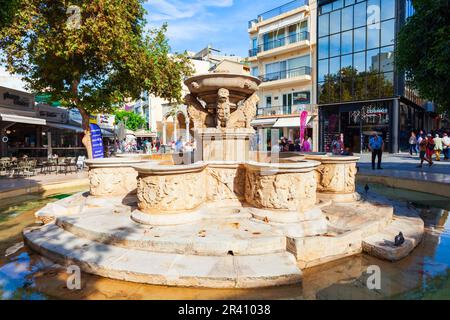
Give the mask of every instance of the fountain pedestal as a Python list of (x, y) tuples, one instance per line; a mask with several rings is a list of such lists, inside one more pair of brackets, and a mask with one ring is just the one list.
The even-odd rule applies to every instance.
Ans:
[(255, 134), (255, 130), (250, 128), (223, 129), (207, 128), (197, 129), (197, 135), (201, 143), (200, 145), (203, 161), (229, 161), (244, 162), (250, 160), (250, 139)]

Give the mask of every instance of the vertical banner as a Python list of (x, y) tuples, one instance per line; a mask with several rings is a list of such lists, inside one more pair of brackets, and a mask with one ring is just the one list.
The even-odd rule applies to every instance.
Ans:
[(96, 124), (91, 124), (93, 123), (90, 124), (91, 136), (92, 150), (93, 158), (96, 159), (100, 158), (104, 158), (104, 152), (102, 138), (102, 133), (100, 127)]
[(304, 141), (305, 134), (306, 124), (308, 113), (307, 111), (302, 111), (301, 115), (300, 116), (300, 142), (303, 143)]

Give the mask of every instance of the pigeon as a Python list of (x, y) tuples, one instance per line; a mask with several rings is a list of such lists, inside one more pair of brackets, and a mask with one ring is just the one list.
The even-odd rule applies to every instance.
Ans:
[(399, 247), (403, 245), (405, 241), (405, 239), (402, 232), (400, 232), (399, 235), (396, 236), (394, 241), (394, 245), (397, 247)]
[(369, 190), (370, 189), (368, 185), (366, 184), (364, 188), (364, 189), (366, 193), (367, 194)]

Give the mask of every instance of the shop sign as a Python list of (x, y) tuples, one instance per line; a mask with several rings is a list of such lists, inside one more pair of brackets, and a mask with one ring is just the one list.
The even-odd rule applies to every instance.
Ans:
[(32, 95), (25, 92), (21, 92), (16, 90), (12, 90), (7, 88), (0, 88), (0, 105), (7, 107), (25, 108), (32, 109), (34, 104)]
[(56, 107), (51, 107), (42, 105), (38, 105), (37, 108), (37, 113), (38, 117), (46, 120), (50, 122), (65, 123), (67, 123), (69, 119), (69, 112), (68, 110)]
[(92, 151), (93, 158), (96, 159), (100, 158), (104, 158), (104, 154), (103, 143), (101, 128), (96, 124), (90, 124), (91, 137)]
[(97, 115), (97, 123), (101, 128), (106, 129), (114, 129), (115, 120), (115, 116), (114, 115), (104, 114), (101, 114)]
[(82, 123), (82, 117), (78, 109), (74, 108), (69, 110), (69, 122), (73, 122), (77, 123), (81, 125)]

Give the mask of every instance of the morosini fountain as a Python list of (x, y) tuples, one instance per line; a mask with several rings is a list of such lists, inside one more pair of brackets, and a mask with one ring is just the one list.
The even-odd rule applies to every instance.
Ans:
[[(292, 155), (273, 162), (276, 156), (250, 152), (250, 140), (255, 133), (249, 124), (256, 114), (258, 78), (221, 72), (193, 77), (185, 81), (191, 93), (185, 97), (189, 115), (194, 124), (199, 146), (192, 162), (186, 156), (180, 165), (169, 165), (159, 160), (147, 160), (139, 157), (105, 159), (88, 161), (90, 184), (90, 190), (48, 205), (36, 214), (44, 226), (28, 229), (23, 233), (26, 244), (38, 253), (62, 264), (76, 264), (85, 272), (116, 279), (158, 285), (222, 288), (249, 288), (293, 284), (301, 281), (303, 269), (308, 268), (362, 252), (387, 260), (398, 260), (409, 254), (422, 239), (424, 226), (421, 218), (396, 216), (391, 205), (361, 198), (355, 191), (356, 157), (336, 157), (324, 155)], [(393, 245), (394, 238), (401, 230), (406, 240), (402, 246)]]

